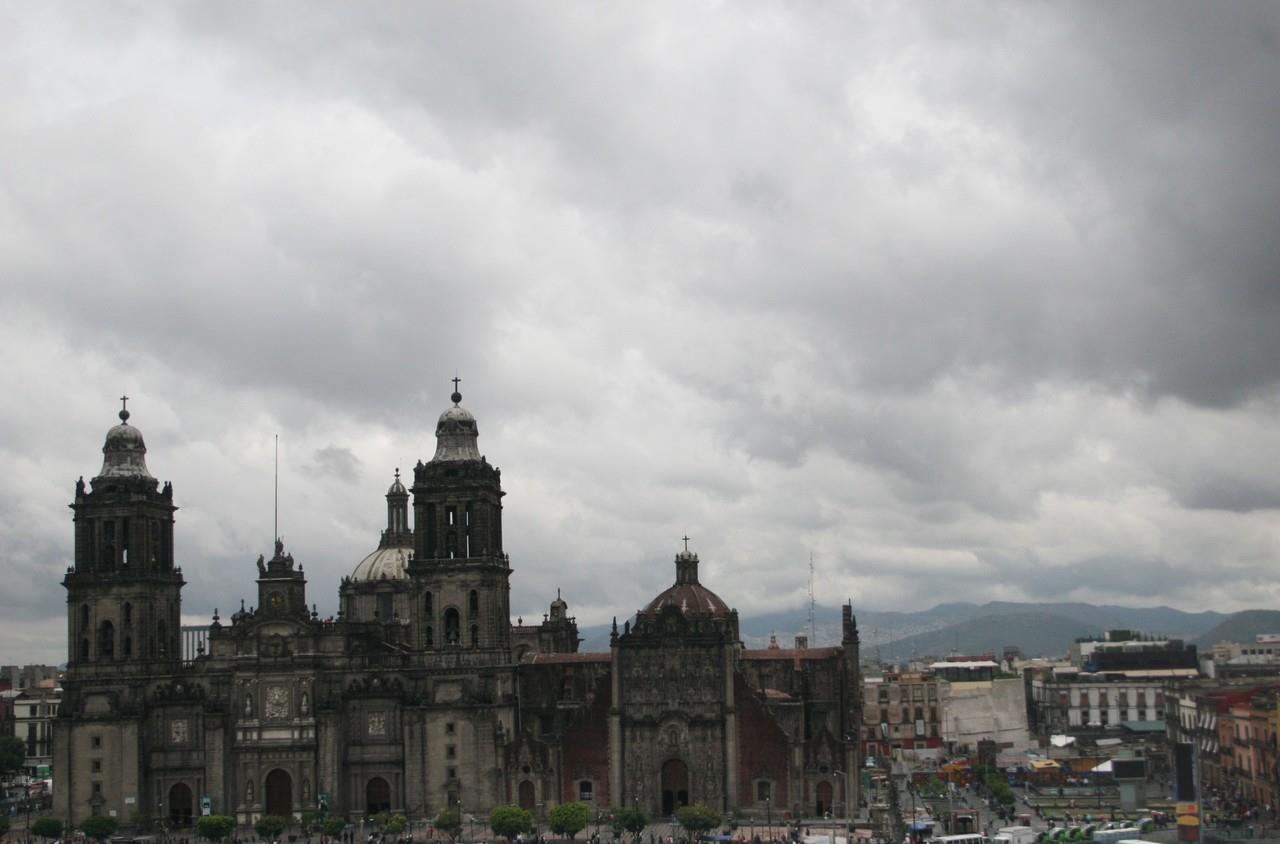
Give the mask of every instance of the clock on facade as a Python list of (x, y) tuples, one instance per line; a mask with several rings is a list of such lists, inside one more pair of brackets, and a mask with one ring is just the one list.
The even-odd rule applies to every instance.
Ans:
[(279, 610), (283, 608), (285, 604), (284, 594), (278, 591), (273, 591), (268, 596), (268, 602), (270, 607), (274, 610)]

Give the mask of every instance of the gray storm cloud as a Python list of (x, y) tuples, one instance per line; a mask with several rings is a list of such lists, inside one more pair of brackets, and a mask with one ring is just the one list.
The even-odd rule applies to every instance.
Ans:
[(61, 660), (61, 575), (72, 549), (67, 505), (76, 477), (95, 473), (118, 395), (127, 391), (156, 476), (174, 481), (189, 616), (252, 601), (253, 560), (271, 544), (273, 435), (281, 434), (281, 527), (323, 613), (335, 610), (337, 580), (376, 544), (392, 470), (426, 458), (456, 371), (489, 460), (503, 468), (515, 611), (539, 614), (560, 586), (583, 624), (633, 611), (668, 582), (679, 535), (692, 534), (706, 581), (746, 614), (800, 604), (812, 551), (822, 594), (867, 607), (911, 609), (940, 600), (1061, 598), (1232, 609), (1277, 602), (1280, 349), (1280, 169), (1280, 11), (1272, 4), (1135, 3), (1112, 7), (645, 4), (639, 7), (281, 3), (0, 8), (0, 347), (9, 412), (0, 416), (0, 533), (10, 587), (0, 598), (0, 661)]

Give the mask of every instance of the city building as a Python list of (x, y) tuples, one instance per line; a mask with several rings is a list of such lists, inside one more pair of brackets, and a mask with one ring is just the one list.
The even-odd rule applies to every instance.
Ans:
[(148, 814), (175, 826), (189, 825), (201, 802), (246, 824), (265, 814), (291, 815), (321, 807), (352, 818), (387, 810), (423, 817), (452, 806), (477, 815), (512, 802), (541, 814), (562, 801), (585, 800), (596, 812), (628, 804), (663, 817), (682, 804), (701, 802), (719, 810), (818, 816), (856, 806), (862, 697), (857, 624), (845, 606), (839, 646), (744, 649), (736, 611), (700, 581), (698, 556), (687, 545), (675, 555), (675, 582), (631, 617), (614, 623), (608, 652), (583, 653), (567, 602), (557, 596), (540, 624), (510, 619), (511, 561), (504, 549), (501, 473), (477, 449), (478, 425), (456, 391), (437, 424), (434, 456), (414, 467), (408, 484), (397, 473), (386, 495), (386, 523), (375, 548), (338, 585), (340, 613), (323, 620), (309, 604), (303, 565), (277, 540), (271, 558), (257, 557), (255, 601), (199, 631), (180, 627), (183, 575), (173, 486), (150, 475), (143, 437), (124, 410), (105, 438), (101, 471), (74, 489), (74, 561), (66, 573), (69, 661), (54, 742), (55, 810), (75, 824), (89, 814)]
[(53, 759), (53, 727), (62, 695), (61, 689), (54, 687), (29, 687), (16, 693), (12, 700), (14, 719), (14, 736), (23, 740), (26, 744), (25, 775), (31, 778), (42, 779), (50, 778)]
[(886, 671), (882, 676), (868, 676), (863, 684), (862, 731), (866, 756), (875, 758), (910, 759), (940, 759), (943, 753), (942, 716), (938, 679), (931, 672), (898, 672)]

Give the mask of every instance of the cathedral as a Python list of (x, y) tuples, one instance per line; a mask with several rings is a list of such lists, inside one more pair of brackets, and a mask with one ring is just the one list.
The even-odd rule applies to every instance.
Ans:
[(73, 824), (93, 814), (162, 820), (173, 827), (189, 826), (202, 811), (230, 815), (245, 825), (266, 814), (290, 816), (320, 810), (354, 819), (385, 810), (423, 818), (450, 806), (483, 818), (495, 804), (515, 803), (541, 816), (556, 803), (584, 800), (598, 817), (620, 806), (637, 806), (656, 818), (692, 803), (779, 819), (848, 814), (857, 804), (861, 694), (858, 635), (851, 607), (844, 606), (840, 646), (744, 648), (736, 612), (699, 579), (699, 557), (685, 546), (674, 555), (674, 584), (611, 630), (608, 652), (580, 652), (577, 625), (559, 594), (540, 623), (511, 622), (511, 560), (504, 551), (501, 472), (477, 450), (478, 425), (454, 388), (451, 404), (438, 419), (434, 456), (414, 467), (410, 486), (396, 474), (386, 494), (386, 525), (374, 550), (341, 579), (337, 617), (322, 620), (308, 600), (304, 569), (277, 539), (271, 559), (257, 558), (257, 599), (225, 619), (215, 613), (199, 652), (183, 654), (180, 622), (183, 579), (173, 486), (151, 476), (143, 436), (124, 409), (104, 440), (102, 470), (74, 487), (74, 563), (66, 570), (68, 665), (54, 736), (55, 809)]

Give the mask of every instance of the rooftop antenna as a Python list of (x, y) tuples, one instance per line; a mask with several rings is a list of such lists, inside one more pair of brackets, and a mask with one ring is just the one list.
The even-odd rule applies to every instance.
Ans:
[(809, 580), (808, 585), (809, 607), (808, 620), (810, 637), (809, 635), (810, 647), (816, 647), (815, 601), (814, 592), (814, 557), (812, 552), (809, 553)]
[(279, 438), (277, 433), (275, 437), (274, 470), (274, 490), (273, 513), (273, 542), (279, 539), (278, 522), (278, 442)]

